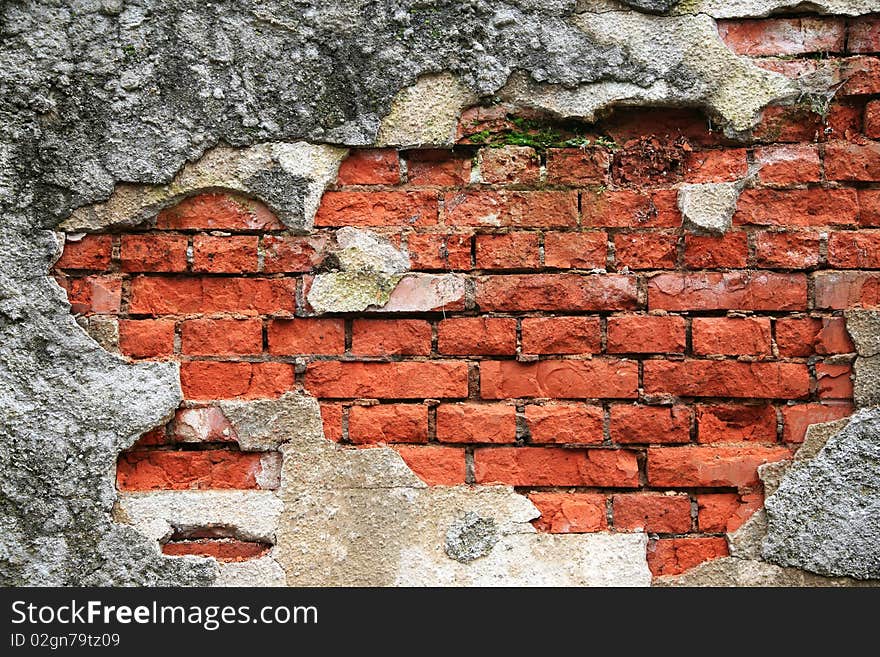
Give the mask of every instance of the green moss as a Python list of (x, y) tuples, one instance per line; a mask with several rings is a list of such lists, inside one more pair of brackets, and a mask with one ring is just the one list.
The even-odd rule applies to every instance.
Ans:
[(597, 147), (615, 150), (619, 147), (613, 140), (603, 136), (594, 138), (581, 134), (578, 128), (574, 130), (549, 126), (544, 122), (520, 117), (513, 116), (507, 118), (513, 128), (493, 132), (487, 129), (471, 134), (468, 138), (472, 144), (489, 146), (495, 148), (507, 146), (521, 146), (530, 147), (543, 154), (548, 148), (580, 148)]

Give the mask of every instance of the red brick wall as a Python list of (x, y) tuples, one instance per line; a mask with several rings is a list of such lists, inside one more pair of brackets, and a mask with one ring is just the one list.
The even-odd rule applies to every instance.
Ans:
[[(299, 386), (320, 399), (328, 439), (352, 445), (391, 444), (429, 484), (507, 482), (527, 494), (543, 513), (535, 526), (549, 532), (648, 531), (653, 535), (648, 561), (655, 574), (674, 574), (727, 551), (723, 533), (734, 530), (763, 502), (756, 466), (786, 458), (803, 438), (807, 425), (851, 413), (853, 352), (841, 312), (848, 307), (880, 304), (880, 145), (880, 30), (878, 19), (787, 18), (720, 22), (720, 32), (732, 49), (795, 78), (835, 58), (845, 81), (824, 118), (802, 105), (767, 108), (752, 142), (729, 142), (698, 112), (687, 110), (622, 110), (595, 126), (552, 126), (564, 135), (587, 134), (593, 146), (564, 148), (496, 147), (522, 128), (503, 107), (473, 109), (462, 118), (460, 145), (451, 151), (354, 150), (342, 166), (337, 183), (323, 198), (312, 236), (290, 236), (267, 208), (254, 200), (216, 193), (196, 197), (158, 215), (156, 226), (69, 241), (55, 271), (76, 313), (118, 316), (121, 353), (134, 358), (179, 359), (183, 392), (191, 407), (166, 427), (150, 434), (119, 461), (120, 489), (257, 487), (273, 456), (237, 452), (230, 430), (210, 399), (272, 397)], [(346, 225), (373, 229), (408, 251), (416, 272), (461, 272), (472, 286), (464, 304), (444, 312), (312, 317), (302, 293), (335, 229)], [(761, 165), (754, 187), (743, 191), (731, 230), (719, 238), (684, 232), (675, 197), (679, 183), (740, 180), (751, 166)], [(202, 437), (198, 449), (177, 442), (188, 431)]]

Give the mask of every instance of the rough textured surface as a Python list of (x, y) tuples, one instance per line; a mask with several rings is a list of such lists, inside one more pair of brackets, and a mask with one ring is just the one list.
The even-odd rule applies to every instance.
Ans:
[(697, 233), (722, 234), (729, 229), (736, 207), (740, 192), (739, 186), (734, 183), (707, 183), (703, 184), (685, 184), (680, 187), (678, 193), (678, 206), (682, 213), (685, 227)]

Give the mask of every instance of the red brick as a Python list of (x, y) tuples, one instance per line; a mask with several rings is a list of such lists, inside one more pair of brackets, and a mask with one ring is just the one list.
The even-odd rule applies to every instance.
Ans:
[(54, 266), (59, 269), (106, 270), (110, 265), (112, 253), (112, 235), (107, 235), (97, 234), (93, 235), (86, 235), (74, 241), (68, 234), (62, 254)]
[(873, 139), (880, 139), (880, 100), (875, 100), (867, 103), (865, 108), (864, 121), (864, 131), (865, 135)]
[(691, 505), (689, 496), (681, 494), (648, 493), (617, 494), (612, 497), (614, 530), (619, 531), (645, 531), (655, 533), (685, 533), (691, 530)]
[(410, 234), (407, 239), (407, 247), (413, 270), (451, 270), (466, 271), (471, 269), (471, 244), (472, 232), (452, 234)]
[(612, 353), (683, 353), (686, 347), (686, 323), (684, 318), (672, 315), (666, 316), (642, 315), (609, 316), (607, 326), (607, 352)]
[[(821, 116), (804, 105), (785, 106), (771, 105), (763, 110), (759, 124), (752, 131), (753, 138), (759, 141), (772, 142), (807, 142), (818, 141), (824, 137), (826, 125)], [(753, 60), (765, 68), (777, 68), (766, 66), (768, 60)], [(803, 63), (799, 60), (794, 62), (800, 69)], [(810, 68), (815, 70), (815, 66), (810, 63)]]
[(500, 148), (482, 148), (479, 153), (481, 178), (484, 182), (492, 184), (532, 184), (540, 181), (540, 160), (533, 148), (521, 146), (505, 146)]
[(420, 150), (407, 152), (407, 177), (410, 184), (417, 185), (446, 186), (457, 186), (467, 184), (470, 178), (471, 162), (470, 157), (464, 157), (451, 151), (450, 150)]
[(338, 185), (376, 185), (381, 184), (394, 185), (400, 183), (400, 169), (398, 153), (395, 149), (352, 149), (347, 157), (340, 165), (337, 180)]
[(718, 182), (732, 182), (741, 179), (748, 173), (747, 150), (743, 148), (736, 149), (699, 151), (694, 151), (687, 154), (684, 173), (686, 181), (695, 183)]
[(654, 576), (676, 575), (686, 571), (706, 561), (727, 556), (728, 552), (726, 539), (719, 537), (688, 537), (686, 538), (668, 538), (660, 539), (648, 546), (647, 559), (649, 568)]
[(853, 395), (852, 368), (850, 364), (817, 363), (815, 367), (818, 386), (818, 396), (822, 399), (851, 399)]
[(694, 318), (692, 322), (692, 332), (693, 354), (700, 355), (723, 354), (765, 356), (771, 355), (771, 330), (769, 318), (749, 317), (747, 318)]
[(534, 269), (540, 267), (539, 256), (539, 241), (537, 233), (516, 232), (507, 234), (477, 235), (476, 240), (476, 267), (480, 269)]
[(718, 133), (707, 130), (706, 118), (704, 113), (694, 108), (653, 107), (649, 109), (619, 107), (602, 123), (606, 133), (618, 143), (623, 143), (631, 139), (642, 138), (648, 135), (660, 136), (672, 141), (684, 136), (690, 143), (704, 146), (719, 145), (723, 136)]
[(793, 269), (799, 269), (815, 267), (819, 262), (819, 255), (820, 239), (818, 233), (810, 232), (781, 232), (761, 231), (756, 234), (756, 264), (761, 267)]
[(761, 508), (763, 504), (763, 496), (759, 493), (708, 493), (697, 495), (698, 509), (698, 523), (700, 531), (707, 532), (732, 532), (737, 530), (753, 513)]
[(842, 79), (847, 81), (838, 91), (839, 96), (874, 94), (880, 93), (880, 57), (853, 57), (845, 60), (841, 60), (842, 66), (839, 74)]
[(807, 428), (811, 425), (828, 422), (847, 417), (854, 411), (852, 403), (834, 402), (827, 403), (814, 403), (786, 406), (782, 408), (783, 424), (783, 441), (787, 443), (800, 443), (804, 440)]
[(582, 192), (582, 201), (583, 222), (585, 226), (653, 228), (664, 227), (677, 227), (681, 225), (682, 219), (677, 203), (677, 190), (660, 190), (649, 193), (625, 190), (590, 193)]
[(480, 364), (480, 382), (481, 398), (488, 399), (522, 398), (535, 397), (564, 398), (635, 398), (638, 393), (638, 368), (635, 361), (596, 358), (587, 361), (567, 360), (544, 360), (533, 363), (521, 363), (514, 361), (487, 361)]
[(464, 448), (440, 446), (395, 446), (396, 450), (413, 472), (428, 485), (455, 485), (465, 483), (466, 475), (465, 452)]
[(811, 144), (788, 144), (784, 145), (775, 145), (756, 149), (756, 160), (760, 167), (759, 176), (763, 184), (778, 185), (796, 185), (819, 181), (821, 173), (818, 148)]
[(846, 323), (844, 317), (827, 317), (821, 319), (821, 328), (815, 336), (815, 352), (823, 355), (851, 353), (855, 352), (855, 347), (846, 329)]
[(723, 20), (718, 22), (718, 30), (722, 39), (735, 53), (743, 55), (793, 55), (818, 52), (843, 52), (845, 42), (845, 21), (840, 18), (814, 17), (802, 18), (765, 18), (754, 20)]
[(648, 308), (653, 309), (680, 310), (805, 310), (807, 303), (806, 277), (802, 274), (786, 274), (756, 271), (721, 273), (667, 273), (652, 277), (648, 283)]
[(860, 16), (849, 20), (847, 44), (847, 52), (852, 53), (875, 53), (880, 52), (880, 17), (876, 16)]
[[(850, 139), (863, 131), (862, 123), (863, 113), (862, 105), (857, 101), (851, 104), (842, 102), (832, 102), (829, 107), (823, 130), (826, 136), (826, 140), (832, 138), (839, 138)], [(875, 73), (880, 81), (880, 66)], [(880, 92), (880, 82), (876, 86), (876, 92)]]
[(443, 354), (460, 355), (507, 355), (516, 353), (516, 319), (510, 318), (474, 317), (476, 318), (454, 318), (442, 320), (438, 326), (438, 351)]
[(158, 213), (156, 225), (157, 229), (210, 230), (282, 230), (286, 228), (263, 203), (238, 195), (226, 193), (205, 193), (186, 199), (175, 206)]
[(442, 404), (438, 406), (436, 420), (436, 434), (438, 442), (465, 443), (512, 443), (516, 441), (516, 410), (514, 406), (499, 404), (488, 404), (460, 403), (458, 404)]
[(385, 443), (426, 443), (428, 439), (428, 419), (427, 406), (420, 404), (383, 404), (374, 406), (352, 406), (349, 415), (349, 439), (356, 444)]
[(849, 271), (824, 271), (814, 274), (814, 280), (815, 308), (820, 309), (844, 309), (857, 306), (870, 307), (880, 305), (880, 273), (873, 273)]
[(448, 193), (444, 195), (445, 209), (444, 217), (447, 225), (461, 226), (518, 227), (573, 227), (577, 225), (578, 202), (576, 192), (547, 191), (533, 192), (474, 191)]
[(430, 323), (423, 320), (354, 320), (352, 331), (352, 353), (370, 356), (405, 355), (429, 355), (431, 351), (432, 332)]
[(528, 495), (529, 500), (536, 506), (541, 516), (532, 522), (539, 531), (551, 533), (587, 533), (607, 530), (606, 505), (605, 495), (593, 493), (573, 493), (535, 492)]
[(539, 354), (576, 354), (599, 353), (601, 349), (601, 325), (598, 317), (543, 317), (541, 318), (526, 318), (522, 320), (522, 349), (524, 353)]
[(870, 142), (863, 144), (857, 144), (846, 141), (837, 141), (826, 144), (824, 158), (826, 179), (830, 180), (847, 181), (880, 181), (880, 142)]
[(665, 444), (690, 442), (690, 431), (693, 419), (693, 411), (684, 405), (664, 406), (651, 406), (616, 404), (611, 406), (609, 428), (611, 440), (616, 443)]
[(262, 239), (263, 261), (263, 271), (270, 273), (288, 272), (297, 273), (310, 271), (319, 265), (324, 259), (327, 237), (319, 235), (306, 237), (299, 237), (283, 235), (264, 235)]
[(188, 244), (186, 236), (174, 234), (140, 234), (121, 236), (120, 259), (121, 271), (130, 272), (182, 272), (187, 270), (187, 250)]
[(175, 442), (198, 443), (225, 442), (238, 442), (238, 437), (236, 431), (219, 407), (215, 406), (178, 409), (171, 427), (171, 432)]
[(859, 222), (860, 226), (880, 227), (880, 189), (858, 189), (858, 200), (860, 208), (860, 215)]
[(685, 251), (684, 258), (685, 266), (689, 269), (742, 268), (747, 266), (748, 256), (747, 234), (741, 232), (729, 232), (722, 236), (705, 236), (690, 234), (685, 235)]
[(589, 310), (623, 310), (635, 308), (638, 304), (638, 295), (635, 276), (612, 274), (582, 275), (572, 274), (505, 275), (476, 278), (476, 302), (482, 311), (528, 311), (547, 310), (559, 312)]
[(294, 366), (286, 363), (216, 362), (196, 361), (181, 363), (181, 385), (185, 398), (193, 400), (228, 399), (242, 398), (246, 399), (278, 397), (294, 387)]
[(777, 418), (775, 408), (771, 405), (712, 404), (697, 406), (697, 440), (701, 443), (728, 443), (751, 442), (775, 443), (777, 434)]
[(495, 448), (477, 448), (474, 453), (476, 483), (497, 482), (517, 486), (587, 486), (633, 488), (638, 486), (638, 464), (635, 452), (624, 450), (592, 449), (571, 449), (551, 447), (499, 447)]
[(345, 349), (345, 340), (344, 321), (340, 319), (297, 319), (273, 320), (269, 323), (267, 332), (269, 353), (276, 355), (291, 355), (312, 354), (327, 355), (342, 354)]
[(120, 310), (122, 291), (122, 281), (120, 275), (93, 275), (80, 278), (72, 278), (62, 277), (57, 281), (67, 292), (69, 302), (71, 306), (71, 312), (75, 314), (100, 313), (118, 314)]
[(525, 410), (525, 420), (530, 433), (530, 442), (536, 444), (550, 443), (563, 444), (602, 444), (604, 437), (604, 410), (599, 406), (576, 403), (549, 403), (542, 405), (526, 405)]
[(127, 356), (135, 358), (151, 358), (169, 356), (173, 354), (174, 346), (175, 322), (171, 320), (119, 320), (119, 348), (121, 353)]
[(599, 148), (568, 148), (564, 149), (548, 149), (546, 166), (547, 172), (547, 182), (552, 185), (580, 186), (606, 183), (608, 181), (611, 158), (607, 150)]
[(676, 259), (676, 248), (678, 240), (678, 236), (674, 234), (650, 233), (627, 233), (614, 236), (615, 258), (618, 269), (625, 267), (632, 269), (651, 269), (674, 268)]
[(862, 231), (858, 232), (840, 232), (832, 233), (828, 242), (828, 262), (830, 266), (843, 269), (875, 269), (880, 267), (880, 231)]
[(179, 314), (233, 312), (247, 315), (292, 313), (295, 308), (295, 279), (237, 278), (198, 278), (137, 277), (132, 280), (129, 312), (135, 314)]
[(674, 487), (748, 487), (758, 485), (757, 466), (791, 458), (791, 453), (786, 447), (747, 446), (739, 445), (734, 447), (705, 446), (653, 447), (648, 449), (647, 472), (649, 486)]
[(814, 353), (816, 337), (822, 326), (822, 320), (813, 318), (793, 318), (787, 317), (778, 319), (775, 324), (776, 332), (776, 341), (780, 356), (787, 357), (808, 357)]
[(342, 404), (332, 403), (322, 403), (320, 405), (320, 410), (325, 438), (334, 442), (339, 442), (343, 436), (343, 429), (342, 425), (343, 417), (343, 408)]
[(190, 451), (138, 450), (122, 454), (117, 465), (117, 487), (124, 491), (206, 489), (243, 489), (278, 488), (278, 481), (264, 485), (259, 484), (271, 471), (267, 472), (268, 463), (273, 463), (276, 474), (280, 471), (280, 453), (242, 452), (218, 449), (214, 450)]
[(193, 272), (228, 273), (253, 272), (258, 271), (258, 257), (257, 250), (259, 237), (255, 236), (224, 236), (196, 235), (193, 240)]
[(261, 557), (267, 554), (272, 547), (268, 544), (250, 541), (243, 541), (235, 539), (201, 539), (195, 540), (174, 541), (162, 544), (161, 549), (163, 554), (173, 556), (191, 555), (205, 557), (212, 557), (222, 562), (238, 562)]
[(682, 141), (656, 135), (651, 135), (627, 140), (615, 152), (612, 167), (612, 179), (615, 184), (642, 187), (674, 183), (681, 180), (688, 152), (683, 145)]
[(586, 269), (605, 268), (608, 246), (608, 235), (603, 232), (547, 232), (545, 236), (545, 267)]
[(315, 226), (418, 226), (435, 225), (437, 221), (437, 193), (428, 191), (412, 192), (393, 191), (383, 192), (359, 192), (337, 191), (324, 193), (315, 221)]
[(757, 188), (744, 190), (740, 196), (733, 219), (734, 223), (738, 225), (744, 224), (788, 227), (799, 226), (855, 225), (858, 217), (858, 205), (855, 189), (828, 189), (778, 190)]
[(787, 363), (688, 360), (676, 362), (650, 360), (644, 362), (644, 387), (646, 394), (661, 393), (692, 397), (718, 397), (794, 399), (806, 397), (809, 393), (809, 373), (805, 364)]
[(309, 364), (305, 377), (305, 386), (313, 395), (323, 398), (384, 398), (391, 399), (462, 398), (468, 395), (467, 366), (465, 362), (432, 361), (428, 362), (365, 363), (361, 362), (315, 362)]
[(192, 355), (253, 354), (262, 353), (262, 323), (260, 319), (239, 320), (235, 319), (196, 319), (183, 322), (181, 326), (181, 353)]

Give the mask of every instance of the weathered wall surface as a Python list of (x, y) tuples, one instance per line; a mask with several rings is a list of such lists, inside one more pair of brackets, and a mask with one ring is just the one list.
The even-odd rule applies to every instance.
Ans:
[[(757, 465), (790, 455), (810, 424), (850, 413), (852, 361), (858, 406), (875, 403), (873, 331), (851, 346), (841, 311), (878, 304), (874, 228), (878, 224), (880, 40), (873, 1), (812, 3), (830, 15), (736, 21), (797, 5), (791, 2), (490, 2), (278, 4), (86, 1), (6, 3), (0, 11), (0, 198), (3, 232), (0, 242), (0, 439), (0, 581), (6, 584), (405, 583), (648, 583), (646, 556), (655, 575), (671, 575), (728, 552), (726, 535), (762, 504)], [(765, 569), (797, 567), (824, 575), (876, 578), (875, 474), (870, 468), (874, 416), (868, 410), (781, 485), (768, 505), (761, 578), (726, 579), (733, 583), (792, 583)], [(290, 399), (290, 389), (321, 398), (324, 435), (298, 436), (281, 417), (315, 423), (305, 396), (288, 409), (259, 406), (261, 398)], [(696, 112), (619, 112), (594, 127), (583, 124), (620, 105), (686, 106), (706, 113), (714, 132)], [(804, 491), (818, 492), (826, 516), (805, 527)], [(371, 527), (391, 553), (352, 552)], [(303, 459), (327, 469), (332, 486), (302, 479)], [(312, 552), (330, 536), (336, 549), (316, 553), (311, 572), (292, 555)], [(63, 247), (55, 229), (68, 232), (56, 283), (46, 274)], [(838, 531), (855, 504), (866, 520)], [(355, 450), (349, 445), (378, 442), (410, 445)], [(454, 152), (394, 149), (455, 144)], [(720, 583), (718, 574), (679, 583)], [(347, 156), (346, 147), (386, 145)]]

